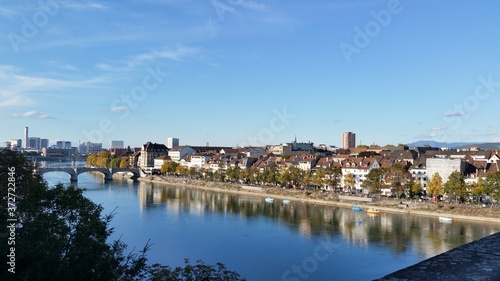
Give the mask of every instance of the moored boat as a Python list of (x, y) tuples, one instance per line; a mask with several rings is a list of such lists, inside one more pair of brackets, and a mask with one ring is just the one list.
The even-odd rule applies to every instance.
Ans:
[(356, 205), (352, 207), (353, 211), (358, 212), (362, 211), (362, 208), (359, 206)]
[(270, 197), (266, 197), (265, 200), (267, 202), (274, 202), (274, 198)]
[(439, 217), (439, 222), (446, 223), (451, 223), (453, 222), (452, 218), (446, 217)]
[(290, 200), (286, 199), (284, 199), (283, 202), (283, 204), (289, 204), (292, 202)]
[(367, 212), (369, 214), (377, 215), (380, 214), (380, 211), (376, 209), (368, 209)]

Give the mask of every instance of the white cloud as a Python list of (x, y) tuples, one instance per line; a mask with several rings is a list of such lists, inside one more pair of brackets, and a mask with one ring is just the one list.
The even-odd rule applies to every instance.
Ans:
[(464, 112), (460, 112), (452, 111), (447, 113), (443, 116), (448, 117), (459, 117), (466, 116), (466, 113)]
[(48, 65), (53, 67), (62, 69), (67, 70), (75, 71), (79, 69), (73, 65), (65, 63), (61, 63), (56, 61), (48, 61), (47, 63)]
[(110, 108), (110, 111), (113, 112), (119, 112), (123, 111), (128, 110), (128, 107), (124, 106), (118, 106)]
[(12, 117), (17, 118), (22, 118), (41, 119), (56, 119), (56, 118), (40, 112), (34, 111), (29, 111), (24, 113), (18, 114), (13, 114)]
[(1, 16), (9, 18), (14, 17), (12, 16), (16, 15), (16, 12), (15, 11), (4, 7), (0, 7), (0, 16)]

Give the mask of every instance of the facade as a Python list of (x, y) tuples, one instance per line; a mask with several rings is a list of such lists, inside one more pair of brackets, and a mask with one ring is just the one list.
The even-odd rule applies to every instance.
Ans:
[(110, 148), (116, 148), (120, 149), (124, 148), (124, 141), (118, 140), (112, 140), (110, 144)]
[(86, 154), (95, 153), (99, 153), (102, 149), (102, 143), (98, 143), (84, 142), (85, 143), (81, 143), (78, 148), (79, 153)]
[(167, 141), (167, 148), (170, 149), (174, 148), (175, 147), (179, 146), (179, 139), (177, 138), (168, 138)]
[(355, 133), (350, 132), (346, 132), (342, 134), (342, 148), (345, 149), (355, 148), (356, 144)]
[(59, 149), (70, 149), (71, 147), (71, 142), (69, 141), (57, 141), (56, 143), (56, 147)]
[(165, 145), (154, 143), (148, 142), (142, 146), (141, 149), (141, 153), (139, 159), (138, 166), (142, 168), (147, 168), (154, 167), (154, 159), (158, 157), (163, 156), (168, 154), (168, 149)]
[(67, 149), (55, 148), (56, 147), (46, 148), (45, 147), (41, 149), (42, 156), (49, 157), (70, 157), (75, 156), (77, 152), (76, 147), (71, 148)]
[(22, 140), (20, 139), (12, 139), (10, 142), (10, 146), (12, 149), (17, 148), (15, 149), (19, 148), (22, 148)]
[(49, 139), (41, 139), (41, 148), (48, 148), (49, 146)]
[(37, 137), (29, 137), (28, 140), (28, 148), (37, 149), (37, 150), (41, 149), (41, 139)]
[(426, 168), (429, 181), (435, 173), (439, 173), (442, 179), (442, 182), (445, 183), (447, 182), (449, 177), (452, 172), (457, 171), (464, 175), (465, 170), (466, 166), (466, 161), (463, 159), (436, 158), (435, 158), (428, 158), (426, 161)]
[(192, 154), (196, 153), (196, 150), (189, 146), (177, 146), (173, 148), (172, 148), (168, 153), (172, 160), (177, 162), (181, 160), (184, 156), (188, 154)]

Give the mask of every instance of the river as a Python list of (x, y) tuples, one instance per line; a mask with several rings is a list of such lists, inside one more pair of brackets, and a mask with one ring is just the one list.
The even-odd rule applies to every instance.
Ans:
[[(120, 238), (129, 246), (129, 250), (140, 250), (149, 240), (152, 246), (148, 254), (149, 263), (160, 263), (179, 267), (187, 257), (192, 262), (202, 259), (206, 264), (224, 263), (228, 269), (238, 272), (249, 281), (278, 280), (372, 280), (464, 244), (500, 231), (500, 224), (459, 221), (448, 224), (439, 222), (438, 218), (409, 215), (385, 213), (375, 216), (345, 208), (294, 202), (284, 205), (281, 199), (270, 203), (265, 202), (264, 198), (141, 182), (122, 179), (104, 182), (100, 175), (87, 173), (79, 176), (77, 187), (86, 189), (85, 196), (104, 207), (104, 213), (116, 212), (112, 224), (115, 229), (112, 239)], [(43, 176), (50, 185), (61, 183), (69, 185), (69, 174), (51, 171)]]

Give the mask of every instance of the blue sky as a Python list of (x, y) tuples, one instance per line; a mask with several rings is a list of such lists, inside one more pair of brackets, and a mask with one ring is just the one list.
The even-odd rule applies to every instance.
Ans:
[(57, 140), (102, 142), (106, 147), (111, 140), (124, 140), (126, 145), (139, 146), (148, 141), (164, 143), (168, 137), (179, 137), (181, 144), (202, 145), (261, 145), (285, 142), (294, 139), (340, 146), (340, 136), (345, 130), (357, 133), (357, 143), (397, 144), (426, 139), (441, 141), (500, 141), (499, 105), (500, 101), (500, 1), (348, 1), (168, 0), (102, 1), (50, 0), (33, 1), (0, 1), (0, 141), (22, 138), (25, 125), (30, 128), (30, 135)]

